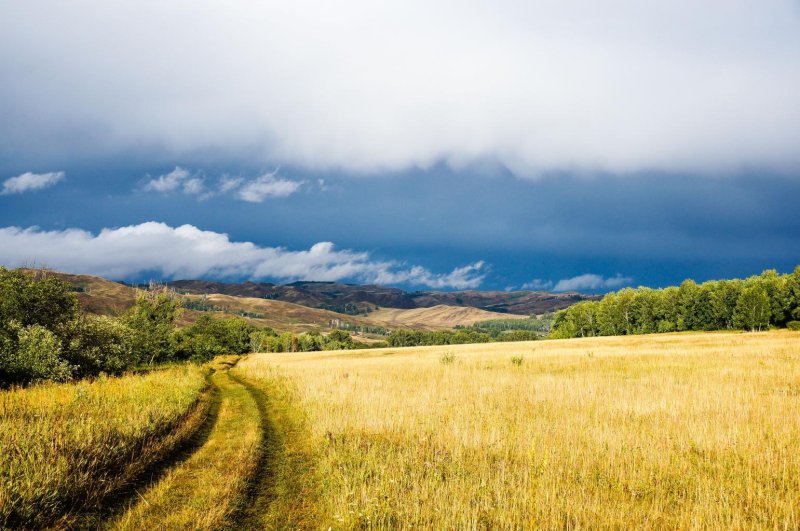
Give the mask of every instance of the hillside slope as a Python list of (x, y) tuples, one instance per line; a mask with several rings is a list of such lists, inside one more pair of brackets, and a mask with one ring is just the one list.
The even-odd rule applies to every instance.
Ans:
[(440, 329), (450, 329), (456, 326), (468, 326), (477, 322), (500, 318), (509, 319), (517, 318), (526, 319), (527, 315), (502, 314), (469, 307), (457, 306), (438, 305), (428, 308), (405, 309), (383, 308), (369, 314), (370, 320), (382, 322), (387, 328), (405, 328), (435, 330)]
[(285, 285), (247, 282), (237, 284), (196, 280), (180, 280), (168, 284), (181, 293), (198, 294), (219, 293), (229, 295), (262, 298), (285, 301), (311, 307), (333, 309), (347, 305), (353, 305), (359, 308), (399, 308), (403, 309), (428, 308), (440, 305), (470, 307), (496, 312), (525, 315), (538, 314), (562, 309), (582, 300), (596, 300), (598, 296), (575, 293), (554, 293), (539, 291), (463, 291), (451, 292), (429, 291), (406, 292), (400, 289), (369, 285), (356, 285), (327, 282), (297, 282)]
[[(240, 315), (256, 326), (268, 326), (279, 331), (328, 330), (346, 324), (357, 327), (409, 328), (431, 330), (448, 329), (490, 319), (524, 317), (528, 316), (526, 309), (535, 308), (539, 313), (574, 303), (573, 294), (549, 294), (541, 292), (417, 292), (412, 295), (397, 289), (372, 286), (356, 286), (327, 283), (297, 283), (285, 286), (252, 283), (232, 284), (204, 281), (181, 281), (169, 284), (184, 294), (186, 308), (180, 320), (181, 325), (191, 324), (204, 313), (215, 315)], [(120, 315), (134, 304), (137, 290), (131, 286), (94, 276), (52, 272), (72, 285), (83, 308), (89, 312), (104, 315)], [(276, 293), (294, 294), (296, 299), (335, 308), (350, 304), (371, 309), (378, 307), (377, 301), (399, 304), (424, 304), (417, 307), (381, 307), (366, 315), (349, 315), (293, 302), (268, 298)], [(502, 313), (473, 307), (490, 303), (501, 309)], [(234, 292), (238, 295), (219, 293), (193, 294), (213, 289)], [(272, 287), (276, 289), (271, 295), (258, 296)], [(435, 303), (441, 299), (446, 303)]]

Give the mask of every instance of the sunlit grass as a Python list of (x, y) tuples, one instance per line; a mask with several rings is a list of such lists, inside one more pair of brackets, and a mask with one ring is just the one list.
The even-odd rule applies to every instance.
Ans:
[(80, 511), (92, 508), (105, 497), (130, 481), (149, 465), (163, 456), (191, 434), (203, 420), (202, 393), (206, 385), (206, 369), (191, 364), (143, 374), (66, 384), (45, 384), (29, 388), (0, 392), (0, 526), (43, 526), (58, 518), (64, 523)]
[(184, 462), (170, 469), (158, 482), (139, 493), (132, 506), (107, 526), (112, 529), (218, 529), (227, 524), (244, 501), (246, 488), (256, 468), (261, 437), (260, 415), (254, 398), (243, 385), (233, 380), (227, 371), (219, 371), (210, 377), (217, 389), (215, 399), (219, 401), (218, 414), (207, 440)]
[(443, 529), (561, 527), (670, 528), (799, 528), (800, 514), (800, 333), (773, 332), (758, 334), (686, 334), (380, 350), (342, 353), (268, 354), (251, 356), (237, 367), (237, 372), (263, 385), (284, 386), (295, 407), (307, 414), (306, 432), (292, 435), (297, 440), (306, 439), (320, 491), (317, 528), (397, 528), (407, 526)]

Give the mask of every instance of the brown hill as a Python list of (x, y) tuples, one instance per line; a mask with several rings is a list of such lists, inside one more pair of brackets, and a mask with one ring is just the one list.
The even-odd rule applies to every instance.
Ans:
[(187, 305), (192, 308), (213, 313), (223, 313), (242, 316), (254, 324), (261, 326), (268, 326), (279, 331), (291, 331), (324, 330), (335, 328), (345, 323), (355, 326), (370, 327), (385, 326), (380, 322), (361, 316), (352, 316), (321, 309), (314, 308), (287, 302), (250, 297), (246, 297), (217, 294), (208, 295), (184, 295)]
[(472, 307), (489, 311), (523, 315), (540, 314), (565, 308), (582, 300), (595, 300), (598, 296), (575, 293), (554, 293), (538, 291), (464, 291), (450, 292), (428, 291), (406, 292), (400, 289), (369, 285), (340, 284), (331, 282), (297, 282), (285, 285), (248, 282), (237, 284), (191, 280), (180, 280), (169, 284), (179, 292), (195, 294), (221, 293), (229, 295), (253, 297), (290, 302), (310, 307), (346, 311), (379, 307), (411, 309), (416, 308), (427, 308), (440, 305)]
[(502, 318), (506, 319), (513, 318), (526, 319), (527, 315), (502, 314), (470, 307), (438, 305), (427, 308), (403, 309), (384, 308), (369, 314), (371, 320), (381, 322), (388, 328), (404, 328), (434, 330), (441, 329), (450, 329), (456, 326), (468, 326), (481, 321)]
[[(358, 286), (328, 283), (297, 283), (285, 286), (253, 283), (233, 284), (203, 281), (181, 281), (170, 284), (183, 293), (185, 309), (179, 324), (188, 325), (204, 313), (241, 316), (257, 326), (268, 326), (279, 331), (329, 330), (336, 327), (368, 329), (378, 327), (387, 329), (406, 328), (434, 330), (465, 326), (489, 319), (526, 317), (529, 313), (542, 313), (561, 308), (590, 297), (574, 294), (554, 294), (542, 292), (417, 292), (410, 294), (398, 289), (375, 286)], [(135, 303), (136, 288), (99, 277), (53, 272), (72, 286), (83, 308), (92, 313), (107, 315), (120, 315)], [(367, 308), (372, 311), (365, 315), (351, 315), (273, 298), (285, 296), (335, 309)], [(395, 304), (418, 304), (418, 307), (378, 308), (377, 301)], [(239, 295), (218, 293), (196, 294), (213, 289), (235, 292)], [(499, 308), (501, 312), (491, 311), (484, 308)]]

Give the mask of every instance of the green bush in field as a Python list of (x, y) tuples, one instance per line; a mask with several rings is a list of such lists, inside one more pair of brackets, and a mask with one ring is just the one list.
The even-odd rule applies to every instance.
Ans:
[(50, 380), (61, 381), (68, 380), (72, 375), (72, 368), (67, 361), (61, 357), (62, 347), (61, 342), (54, 333), (40, 325), (29, 325), (23, 327), (11, 322), (10, 328), (17, 327), (16, 344), (12, 344), (8, 340), (2, 351), (2, 369), (8, 379), (13, 383), (26, 383), (43, 380)]
[(787, 327), (789, 330), (796, 331), (800, 331), (800, 321), (791, 321), (787, 323)]
[(134, 339), (133, 330), (120, 320), (102, 316), (82, 315), (69, 323), (65, 328), (65, 339), (63, 357), (76, 368), (74, 376), (81, 377), (102, 373), (113, 374), (119, 374), (134, 365), (137, 361), (137, 357), (133, 349)]
[(251, 351), (252, 346), (251, 335), (258, 330), (243, 319), (237, 317), (225, 318), (213, 318), (207, 315), (202, 315), (192, 326), (174, 333), (172, 339), (174, 352), (177, 359), (188, 359), (200, 361), (210, 360), (215, 356), (225, 354), (243, 354)]

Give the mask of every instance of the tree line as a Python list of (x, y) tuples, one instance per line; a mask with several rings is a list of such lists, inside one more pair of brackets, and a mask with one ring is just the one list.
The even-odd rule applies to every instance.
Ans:
[(431, 346), (444, 345), (452, 345), (474, 343), (484, 343), (502, 341), (529, 341), (542, 338), (538, 332), (529, 330), (512, 330), (499, 334), (494, 335), (490, 333), (466, 328), (452, 330), (426, 331), (405, 329), (393, 330), (387, 337), (386, 343), (391, 347)]
[(680, 285), (660, 289), (640, 288), (627, 288), (607, 294), (600, 301), (583, 301), (557, 313), (549, 338), (566, 338), (693, 331), (734, 330), (761, 331), (771, 327), (800, 329), (800, 265), (792, 273), (780, 275), (775, 269), (766, 270), (762, 274), (743, 279), (709, 281), (699, 284), (692, 280), (686, 280)]

